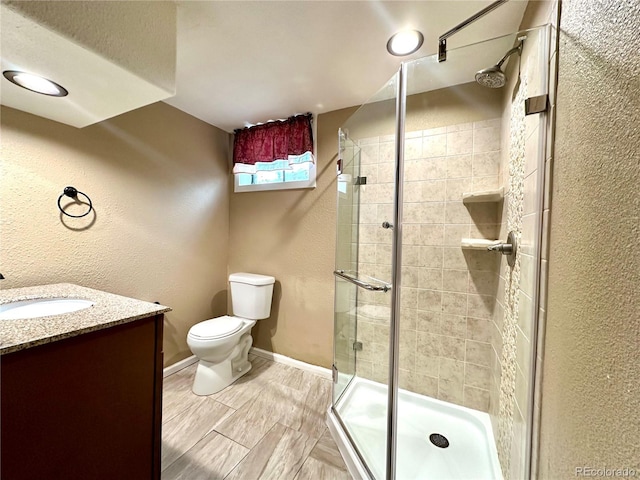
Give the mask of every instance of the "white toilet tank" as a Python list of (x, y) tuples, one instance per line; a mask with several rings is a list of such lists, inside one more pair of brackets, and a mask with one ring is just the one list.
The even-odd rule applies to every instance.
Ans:
[(244, 318), (254, 320), (259, 320), (268, 318), (270, 314), (273, 289), (275, 278), (271, 276), (261, 275), (249, 273), (234, 273), (229, 276), (233, 311), (233, 315)]

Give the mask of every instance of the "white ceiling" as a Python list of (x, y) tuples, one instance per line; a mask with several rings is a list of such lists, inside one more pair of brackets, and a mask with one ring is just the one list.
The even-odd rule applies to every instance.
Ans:
[[(317, 114), (365, 103), (393, 76), (402, 61), (435, 54), (438, 36), (488, 5), (494, 0), (407, 1), (265, 1), (109, 1), (79, 0), (74, 2), (2, 0), (2, 67), (38, 73), (65, 86), (71, 92), (67, 98), (47, 98), (22, 89), (0, 78), (0, 100), (3, 104), (72, 125), (84, 126), (164, 98), (167, 103), (226, 131), (310, 111)], [(474, 71), (493, 65), (512, 45), (513, 37), (454, 52), (454, 48), (513, 33), (518, 30), (528, 0), (511, 0), (449, 39), (450, 58), (442, 65), (430, 59), (422, 63), (420, 81), (411, 83), (412, 93), (473, 81)], [(398, 58), (387, 53), (386, 42), (393, 33), (408, 28), (420, 30), (426, 38), (422, 48), (410, 57)]]
[[(397, 70), (401, 61), (434, 54), (437, 49), (437, 37), (492, 2), (494, 0), (448, 1), (178, 1), (176, 95), (166, 102), (208, 123), (230, 132), (236, 128), (309, 111), (316, 114), (361, 104), (377, 92)], [(449, 39), (448, 44), (450, 49), (515, 32), (519, 28), (527, 0), (512, 0)], [(387, 54), (386, 42), (393, 33), (404, 28), (418, 29), (425, 35), (425, 41), (421, 49), (411, 56), (400, 59)], [(497, 62), (510, 45), (497, 42), (488, 45), (476, 62), (480, 66), (468, 65), (469, 74), (451, 77), (450, 84), (473, 80), (472, 72)], [(448, 83), (444, 69), (439, 86)], [(449, 71), (457, 70), (447, 65)]]

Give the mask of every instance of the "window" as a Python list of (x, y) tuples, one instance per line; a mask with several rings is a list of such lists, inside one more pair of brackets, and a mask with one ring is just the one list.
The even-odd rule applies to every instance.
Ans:
[(316, 184), (316, 168), (313, 156), (310, 151), (298, 156), (290, 155), (287, 160), (281, 159), (270, 162), (257, 162), (253, 165), (238, 164), (234, 165), (234, 192), (241, 192), (267, 190), (276, 190), (306, 188), (314, 188)]
[(236, 130), (234, 142), (234, 192), (312, 188), (316, 187), (316, 171), (315, 158), (312, 151), (311, 114), (294, 116), (286, 120), (270, 122), (241, 130)]

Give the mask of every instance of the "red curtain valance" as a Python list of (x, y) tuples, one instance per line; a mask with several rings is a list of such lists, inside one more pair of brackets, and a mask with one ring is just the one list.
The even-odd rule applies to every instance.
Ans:
[(312, 114), (293, 116), (286, 120), (270, 122), (235, 131), (233, 159), (234, 163), (253, 164), (257, 162), (270, 162), (280, 159), (287, 159), (289, 155), (300, 155), (308, 151), (313, 152), (313, 142), (311, 124)]

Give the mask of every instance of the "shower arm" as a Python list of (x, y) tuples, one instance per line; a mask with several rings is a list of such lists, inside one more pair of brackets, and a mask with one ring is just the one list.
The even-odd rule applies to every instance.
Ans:
[(517, 52), (520, 53), (522, 48), (523, 43), (521, 40), (520, 43), (515, 47), (514, 47), (508, 51), (496, 65), (499, 68), (501, 68), (502, 64), (512, 55)]
[(442, 62), (446, 61), (447, 55), (447, 39), (477, 20), (489, 13), (500, 6), (508, 2), (510, 0), (497, 0), (451, 29), (440, 36), (438, 40), (438, 62)]

